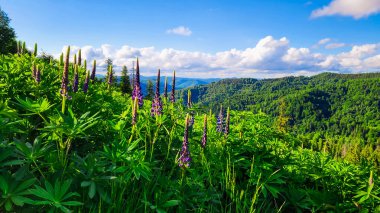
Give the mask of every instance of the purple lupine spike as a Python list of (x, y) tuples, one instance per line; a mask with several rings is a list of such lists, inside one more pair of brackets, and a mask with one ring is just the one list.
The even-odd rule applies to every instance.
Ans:
[(72, 88), (74, 93), (76, 93), (78, 90), (79, 81), (78, 70), (78, 66), (76, 63), (74, 70), (74, 75), (73, 84), (73, 88)]
[(225, 128), (224, 132), (227, 137), (229, 133), (230, 128), (229, 130), (230, 116), (230, 109), (229, 106), (227, 110), (227, 114)]
[(172, 86), (172, 88), (170, 100), (172, 103), (175, 103), (175, 70), (173, 73)]
[(83, 86), (83, 92), (86, 93), (87, 93), (88, 89), (89, 82), (90, 78), (89, 79), (90, 74), (89, 70), (86, 75), (86, 76)]
[(81, 66), (81, 60), (82, 62), (81, 53), (81, 49), (79, 49), (78, 56), (78, 66)]
[(32, 77), (35, 78), (36, 74), (36, 65), (33, 61), (32, 72)]
[(132, 99), (138, 98), (138, 102), (140, 107), (143, 106), (143, 100), (141, 88), (140, 81), (139, 63), (138, 59), (137, 57), (136, 66), (136, 74), (134, 80), (135, 85), (133, 89), (132, 95)]
[(139, 105), (138, 104), (138, 99), (136, 96), (133, 101), (132, 110), (132, 125), (135, 125), (137, 123), (138, 109)]
[(164, 90), (164, 97), (166, 101), (168, 96), (167, 91), (168, 88), (167, 83), (167, 77), (165, 77)]
[(191, 160), (189, 148), (188, 141), (188, 128), (189, 120), (189, 116), (187, 113), (185, 121), (185, 127), (183, 141), (182, 148), (180, 152), (179, 163), (179, 167), (186, 168), (190, 167), (190, 164)]
[(204, 118), (204, 123), (203, 134), (201, 144), (202, 148), (205, 148), (206, 147), (207, 139), (207, 116), (205, 113)]
[(91, 79), (92, 83), (94, 83), (96, 71), (96, 60), (94, 60), (93, 65), (92, 71), (90, 79)]
[(39, 68), (38, 67), (37, 65), (35, 75), (35, 80), (37, 83), (38, 85), (40, 83), (41, 79), (41, 72)]
[(217, 132), (222, 132), (223, 130), (223, 107), (221, 106), (219, 114), (217, 118)]
[(191, 90), (188, 90), (187, 106), (189, 108), (193, 107), (192, 106), (191, 95)]
[(68, 84), (68, 78), (69, 66), (69, 62), (70, 46), (68, 46), (65, 60), (63, 72), (61, 85), (61, 89), (60, 92), (62, 96), (64, 96), (68, 97), (68, 92), (67, 88)]
[(151, 114), (152, 116), (161, 115), (162, 113), (162, 103), (160, 95), (159, 86), (160, 88), (160, 70), (159, 68), (157, 76), (156, 87), (155, 96), (152, 102)]
[(195, 119), (193, 114), (190, 114), (189, 119), (189, 127), (193, 126), (194, 124)]

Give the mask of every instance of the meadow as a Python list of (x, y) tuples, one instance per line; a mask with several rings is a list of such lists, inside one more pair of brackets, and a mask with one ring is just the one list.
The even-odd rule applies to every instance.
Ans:
[(171, 91), (159, 91), (160, 80), (156, 82), (156, 92), (152, 101), (142, 97), (139, 75), (144, 73), (137, 67), (132, 94), (122, 92), (119, 83), (114, 81), (112, 66), (109, 67), (106, 79), (96, 78), (96, 62), (83, 62), (79, 53), (76, 61), (70, 61), (69, 50), (59, 60), (38, 56), (37, 44), (34, 51), (27, 50), (20, 43), (17, 54), (0, 55), (0, 210), (7, 212), (230, 212), (380, 212), (380, 193), (378, 173), (374, 165), (349, 162), (343, 159), (336, 159), (327, 152), (313, 150), (304, 146), (295, 135), (274, 127), (269, 116), (261, 112), (235, 111), (222, 106), (206, 112), (197, 104), (192, 104), (190, 91), (187, 100), (179, 99), (175, 89), (175, 77), (171, 83)]

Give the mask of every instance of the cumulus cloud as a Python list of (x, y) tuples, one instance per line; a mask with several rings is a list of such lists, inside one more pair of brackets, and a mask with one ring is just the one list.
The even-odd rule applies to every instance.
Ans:
[[(169, 48), (159, 50), (154, 47), (147, 47), (139, 48), (126, 45), (116, 48), (106, 44), (99, 47), (86, 46), (82, 47), (82, 57), (87, 60), (89, 65), (95, 58), (97, 61), (99, 73), (105, 73), (105, 60), (108, 58), (112, 59), (115, 66), (116, 74), (120, 74), (120, 68), (124, 65), (130, 68), (138, 56), (142, 75), (155, 75), (158, 68), (160, 68), (163, 75), (171, 75), (173, 70), (177, 70), (177, 76), (186, 77), (208, 78), (213, 77), (244, 77), (267, 78), (288, 76), (311, 75), (326, 71), (343, 72), (356, 72), (380, 71), (380, 44), (368, 44), (352, 46), (350, 51), (327, 55), (312, 51), (311, 49), (302, 47), (298, 48), (292, 47), (289, 40), (285, 37), (277, 39), (271, 36), (266, 36), (258, 41), (255, 46), (240, 50), (238, 49), (231, 49), (211, 54), (203, 52), (178, 50)], [(80, 48), (76, 46), (71, 46), (71, 55), (75, 54)], [(66, 47), (61, 51), (65, 52)]]
[(165, 32), (168, 34), (174, 34), (184, 36), (189, 36), (193, 33), (192, 32), (188, 27), (181, 26), (178, 26), (178, 27), (170, 29), (169, 29)]
[(313, 11), (311, 14), (311, 18), (316, 18), (326, 16), (340, 15), (341, 16), (350, 16), (356, 19), (358, 19), (370, 16), (370, 15), (375, 14), (380, 12), (380, 0), (334, 0), (328, 5)]

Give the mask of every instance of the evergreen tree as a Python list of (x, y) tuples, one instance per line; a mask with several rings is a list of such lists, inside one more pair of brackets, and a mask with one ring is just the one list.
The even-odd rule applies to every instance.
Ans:
[(131, 94), (132, 90), (132, 89), (129, 76), (128, 74), (128, 70), (126, 66), (123, 66), (121, 74), (121, 90), (123, 94)]
[(0, 54), (15, 53), (17, 52), (17, 45), (16, 36), (15, 32), (13, 28), (9, 26), (10, 20), (10, 19), (4, 11), (0, 8)]
[(147, 87), (147, 94), (145, 98), (148, 100), (152, 100), (154, 96), (153, 85), (152, 81), (150, 80), (148, 80)]

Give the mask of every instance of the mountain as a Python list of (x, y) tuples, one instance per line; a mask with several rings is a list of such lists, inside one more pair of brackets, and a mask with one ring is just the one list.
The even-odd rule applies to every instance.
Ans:
[[(298, 134), (304, 134), (309, 133), (327, 135), (355, 136), (373, 144), (380, 143), (380, 73), (354, 74), (345, 74), (324, 73), (311, 77), (288, 77), (276, 79), (267, 79), (261, 80), (245, 78), (243, 79), (224, 79), (217, 82), (206, 85), (200, 85), (190, 88), (192, 95), (192, 99), (193, 103), (197, 103), (207, 109), (211, 108), (214, 112), (219, 109), (221, 105), (237, 110), (247, 110), (255, 112), (263, 112), (271, 116), (274, 121), (278, 121), (278, 117), (286, 118), (286, 126), (292, 131)], [(186, 100), (187, 93), (183, 93), (183, 99)]]

